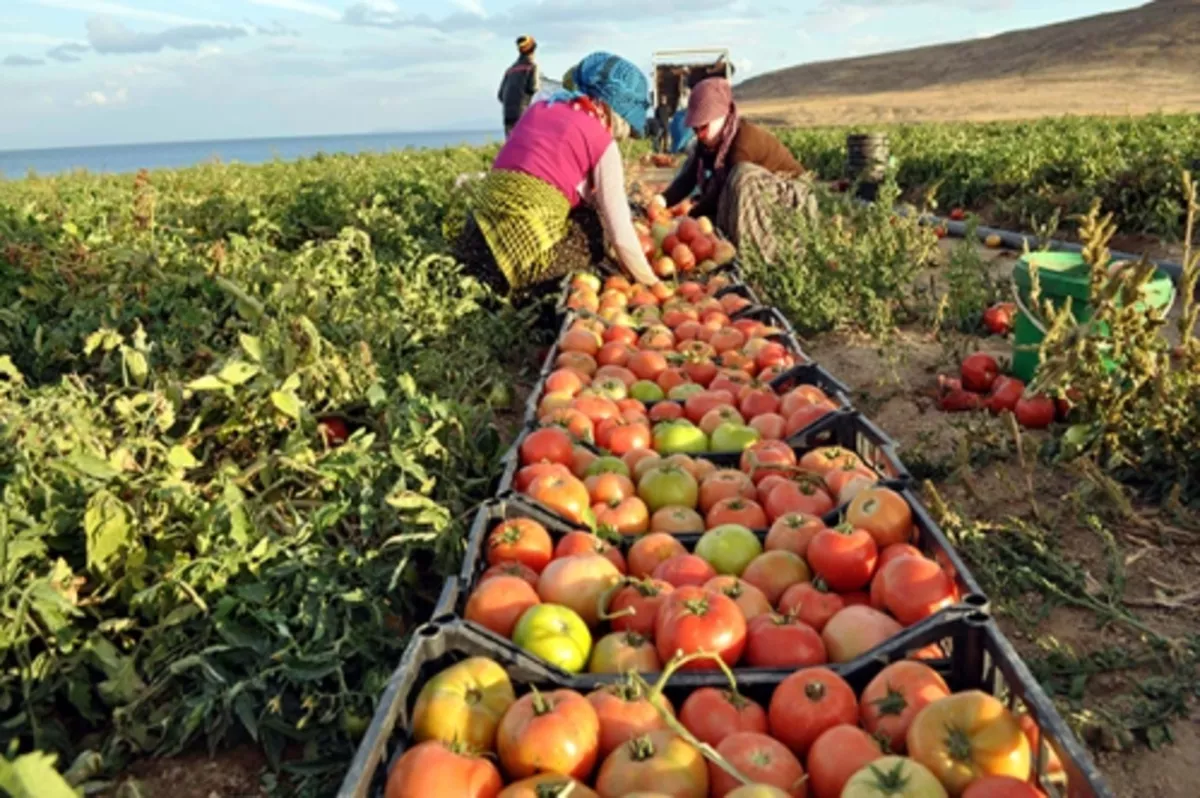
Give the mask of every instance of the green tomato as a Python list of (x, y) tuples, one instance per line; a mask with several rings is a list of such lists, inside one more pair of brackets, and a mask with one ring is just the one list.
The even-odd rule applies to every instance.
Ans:
[(621, 458), (609, 455), (599, 457), (586, 468), (584, 476), (587, 477), (594, 476), (606, 473), (616, 473), (628, 477), (630, 476), (630, 471), (628, 466)]
[(947, 798), (947, 791), (937, 778), (928, 768), (912, 759), (896, 756), (886, 756), (870, 763), (855, 773), (844, 786), (840, 798), (877, 798), (884, 795), (896, 798)]
[(724, 422), (713, 431), (712, 440), (712, 450), (719, 452), (741, 452), (760, 439), (761, 435), (759, 431), (753, 427), (735, 422)]
[(694, 509), (698, 503), (699, 489), (695, 478), (681, 467), (674, 465), (657, 466), (648, 471), (641, 480), (638, 489), (639, 497), (645, 502), (651, 513), (668, 506), (678, 506)]
[(564, 606), (552, 604), (540, 604), (529, 608), (522, 614), (513, 631), (513, 641), (522, 649), (570, 673), (581, 673), (588, 662), (592, 643), (591, 633), (583, 619), (573, 610)]
[(670, 454), (683, 453), (688, 454), (709, 452), (709, 441), (702, 429), (687, 421), (676, 421), (666, 422), (657, 426), (654, 431), (653, 444), (654, 450), (661, 454)]
[(747, 527), (737, 524), (726, 524), (707, 531), (696, 544), (695, 554), (710, 563), (719, 574), (740, 576), (750, 562), (762, 553), (763, 547), (755, 534)]
[(704, 391), (704, 387), (696, 383), (683, 383), (674, 387), (668, 392), (667, 397), (674, 401), (684, 401), (691, 396)]
[(590, 387), (599, 395), (607, 398), (613, 401), (619, 401), (628, 397), (628, 390), (626, 384), (618, 378), (606, 378), (595, 383)]
[(654, 382), (649, 380), (639, 380), (632, 385), (629, 391), (629, 395), (633, 398), (645, 403), (657, 402), (665, 399), (666, 395), (662, 388)]

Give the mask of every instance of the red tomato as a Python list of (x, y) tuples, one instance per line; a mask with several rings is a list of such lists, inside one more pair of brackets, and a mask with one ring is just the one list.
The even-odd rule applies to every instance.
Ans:
[(581, 524), (585, 522), (585, 517), (590, 505), (587, 489), (583, 482), (568, 473), (564, 474), (551, 474), (539, 477), (530, 485), (527, 494), (534, 500), (546, 506), (571, 522)]
[(723, 499), (715, 504), (706, 516), (706, 524), (709, 529), (728, 524), (736, 524), (752, 529), (762, 529), (768, 526), (767, 518), (761, 506), (751, 499), (747, 499), (741, 496)]
[(430, 740), (408, 749), (395, 764), (388, 776), (384, 798), (435, 798), (446, 795), (462, 796), (462, 798), (495, 798), (504, 786), (501, 776), (495, 765), (487, 758), (469, 753), (459, 753), (443, 742)]
[(619, 549), (607, 540), (594, 534), (578, 530), (567, 533), (560, 539), (553, 552), (553, 559), (557, 560), (573, 556), (588, 554), (598, 554), (608, 559), (622, 575), (627, 572), (627, 565), (624, 557)]
[(494, 565), (506, 562), (515, 562), (524, 564), (535, 572), (540, 573), (551, 559), (553, 546), (550, 536), (543, 525), (529, 518), (516, 518), (502, 523), (493, 528), (486, 541), (488, 565)]
[(540, 419), (540, 426), (559, 428), (566, 431), (573, 440), (591, 442), (594, 438), (595, 423), (579, 410), (571, 407), (561, 407), (555, 409)]
[(754, 416), (748, 424), (760, 433), (761, 440), (782, 440), (786, 434), (786, 420), (777, 413), (768, 413)]
[(704, 520), (696, 511), (690, 508), (678, 506), (668, 506), (662, 508), (654, 513), (651, 519), (651, 531), (656, 532), (662, 532), (673, 535), (694, 533), (699, 534), (705, 531)]
[(628, 583), (613, 596), (608, 608), (608, 615), (613, 630), (621, 632), (633, 632), (648, 638), (653, 636), (657, 613), (666, 596), (674, 590), (673, 586), (661, 580), (651, 579), (639, 579)]
[(822, 631), (830, 619), (847, 605), (841, 595), (831, 592), (823, 580), (819, 578), (813, 582), (799, 583), (788, 588), (779, 601), (779, 612), (795, 617), (812, 628), (818, 633)]
[[(666, 664), (678, 651), (688, 655), (702, 650), (716, 654), (730, 666), (736, 664), (743, 652), (746, 641), (746, 624), (743, 614), (734, 601), (720, 593), (693, 586), (686, 586), (675, 589), (663, 603), (656, 618), (655, 637), (660, 657)], [(699, 660), (683, 665), (684, 669), (702, 670), (715, 669), (717, 665), (712, 661)]]
[(872, 679), (861, 695), (860, 714), (863, 727), (872, 735), (887, 742), (892, 753), (904, 754), (906, 750), (906, 737), (908, 729), (916, 715), (927, 705), (950, 694), (950, 689), (940, 675), (930, 667), (918, 662), (903, 660), (887, 666)]
[[(603, 759), (619, 746), (640, 735), (668, 728), (657, 707), (634, 685), (624, 682), (597, 688), (586, 697), (595, 710), (600, 724), (599, 758)], [(665, 697), (660, 696), (659, 700), (673, 714), (670, 703)]]
[(670, 421), (682, 418), (684, 412), (681, 404), (671, 401), (661, 401), (654, 404), (649, 413), (649, 418), (651, 422), (656, 423), (663, 421)]
[(719, 501), (739, 497), (753, 499), (756, 495), (754, 484), (747, 475), (740, 471), (731, 469), (723, 469), (715, 472), (704, 479), (700, 485), (698, 507), (701, 512), (708, 513)]
[(989, 775), (981, 778), (969, 785), (963, 793), (961, 798), (1046, 798), (1045, 793), (1029, 783), (1010, 776), (994, 775)]
[(651, 444), (652, 437), (649, 425), (643, 422), (633, 422), (620, 417), (603, 420), (596, 428), (596, 444), (618, 456), (622, 456), (630, 451), (649, 448)]
[(529, 465), (537, 463), (557, 463), (568, 467), (573, 464), (574, 444), (570, 436), (565, 430), (555, 427), (547, 427), (530, 432), (520, 445), (520, 456), (522, 465)]
[(765, 440), (754, 443), (744, 451), (740, 459), (740, 469), (751, 477), (752, 481), (757, 485), (771, 475), (790, 477), (797, 463), (795, 451), (785, 442), (777, 440)]
[[(787, 795), (802, 798), (806, 795), (804, 768), (794, 754), (782, 743), (764, 734), (753, 732), (736, 732), (725, 737), (717, 747), (717, 752), (742, 775), (755, 784), (775, 786)], [(743, 784), (713, 762), (709, 762), (710, 797), (722, 798)]]
[(319, 420), (317, 429), (322, 438), (328, 446), (335, 447), (343, 445), (350, 435), (347, 424), (342, 419), (335, 417), (326, 417)]
[(640, 578), (648, 576), (663, 562), (675, 556), (688, 554), (686, 548), (671, 534), (664, 532), (652, 532), (636, 539), (628, 550), (627, 559), (628, 571), (631, 576)]
[(497, 752), (505, 773), (511, 778), (518, 779), (532, 776), (540, 772), (555, 772), (581, 779), (587, 779), (596, 764), (599, 744), (599, 721), (595, 709), (583, 696), (572, 690), (560, 689), (545, 693), (532, 692), (521, 697), (509, 708), (501, 720), (497, 735)]
[(887, 611), (907, 627), (955, 603), (957, 599), (956, 584), (935, 561), (908, 556), (894, 559), (876, 578), (882, 585), (880, 591)]
[(768, 730), (767, 712), (756, 701), (738, 694), (712, 687), (701, 687), (691, 693), (680, 708), (679, 719), (686, 729), (702, 742), (715, 747), (726, 737), (737, 732), (755, 732), (765, 734)]
[(1017, 420), (1022, 427), (1029, 429), (1043, 429), (1049, 426), (1054, 421), (1057, 409), (1054, 400), (1045, 396), (1033, 396), (1026, 393), (1017, 403), (1014, 410)]
[(636, 487), (630, 478), (620, 473), (614, 472), (605, 472), (585, 477), (584, 483), (589, 493), (589, 497), (593, 503), (599, 503), (608, 504), (614, 502), (619, 502), (636, 495)]
[(518, 619), (528, 608), (541, 603), (537, 591), (524, 580), (516, 576), (498, 576), (480, 582), (469, 597), (464, 610), (464, 619), (477, 623), (504, 638), (510, 638)]
[(1012, 331), (1014, 318), (1017, 309), (1015, 303), (997, 303), (985, 311), (983, 318), (984, 326), (994, 335), (1006, 336)]
[(914, 529), (912, 509), (902, 495), (885, 487), (873, 487), (862, 490), (847, 507), (846, 522), (854, 527), (866, 530), (876, 542), (877, 547), (881, 550), (894, 544), (907, 543), (912, 540)]
[(747, 629), (747, 640), (744, 658), (745, 664), (753, 667), (776, 668), (798, 668), (821, 664), (827, 662), (825, 648), (818, 632), (807, 624), (793, 617), (770, 613), (757, 616), (749, 622)]
[(777, 518), (770, 528), (764, 544), (766, 550), (781, 550), (790, 551), (804, 558), (812, 538), (819, 531), (826, 528), (824, 522), (817, 516), (801, 513), (787, 513)]
[(815, 740), (827, 730), (840, 724), (855, 724), (858, 717), (858, 704), (854, 692), (841, 676), (826, 667), (817, 667), (795, 672), (782, 681), (774, 691), (768, 710), (768, 721), (772, 736), (782, 742), (799, 757), (805, 757)]
[(819, 479), (801, 476), (802, 478), (781, 484), (773, 489), (763, 504), (769, 521), (773, 523), (784, 515), (791, 513), (800, 513), (816, 516), (823, 516), (835, 508), (834, 502)]
[(806, 405), (787, 416), (787, 421), (785, 427), (785, 436), (792, 437), (834, 412), (834, 408), (827, 404), (819, 404), (815, 403)]
[(963, 363), (961, 369), (963, 388), (976, 393), (986, 393), (991, 389), (999, 374), (999, 366), (995, 358), (984, 353), (975, 353), (966, 358)]
[(760, 615), (771, 613), (773, 608), (766, 596), (756, 587), (734, 576), (725, 575), (716, 577), (708, 581), (703, 587), (707, 590), (720, 592), (735, 601), (741, 611), (748, 622)]
[(653, 578), (668, 582), (676, 587), (692, 586), (697, 587), (701, 586), (717, 575), (713, 566), (703, 559), (693, 554), (676, 555), (660, 563), (653, 571)]
[(648, 508), (644, 501), (635, 495), (621, 500), (615, 500), (606, 504), (600, 503), (595, 504), (592, 509), (598, 531), (610, 532), (626, 536), (634, 536), (643, 534), (649, 531), (650, 516)]
[(1006, 410), (1014, 413), (1016, 406), (1024, 394), (1025, 386), (1023, 382), (1015, 378), (1000, 376), (996, 380), (991, 391), (985, 400), (988, 410), (993, 414), (997, 415)]
[(878, 557), (878, 550), (874, 540), (867, 531), (844, 525), (838, 528), (821, 530), (813, 538), (808, 548), (807, 559), (816, 574), (822, 578), (833, 590), (841, 592), (860, 590), (868, 584), (875, 570)]
[(647, 380), (654, 381), (667, 369), (669, 365), (665, 356), (660, 351), (644, 350), (633, 355), (626, 364), (628, 369), (640, 380)]
[(521, 578), (536, 589), (539, 574), (527, 566), (517, 562), (501, 562), (487, 569), (480, 577), (479, 584), (489, 579), (501, 576), (512, 576)]
[(848, 724), (839, 724), (823, 732), (813, 743), (808, 753), (810, 798), (840, 798), (843, 789), (852, 776), (864, 767), (884, 755), (879, 742), (869, 734), (856, 726)]
[(785, 591), (794, 584), (807, 581), (811, 578), (810, 570), (804, 559), (789, 551), (775, 550), (764, 552), (749, 563), (741, 575), (743, 580), (753, 585), (763, 592), (772, 606), (776, 606)]

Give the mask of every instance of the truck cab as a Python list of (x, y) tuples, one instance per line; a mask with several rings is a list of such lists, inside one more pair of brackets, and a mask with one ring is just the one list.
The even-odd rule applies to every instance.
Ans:
[(734, 73), (730, 49), (726, 47), (666, 50), (656, 51), (652, 57), (652, 82), (651, 89), (653, 106), (656, 110), (664, 96), (672, 114), (679, 109), (681, 95), (700, 81), (710, 77), (724, 77), (732, 81)]

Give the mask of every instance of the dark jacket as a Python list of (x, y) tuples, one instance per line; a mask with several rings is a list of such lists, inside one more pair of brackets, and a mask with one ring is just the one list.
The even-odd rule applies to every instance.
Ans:
[[(721, 192), (724, 188), (724, 181), (737, 164), (746, 162), (759, 165), (780, 176), (798, 177), (805, 171), (791, 153), (776, 137), (764, 128), (743, 120), (728, 154), (722, 175), (715, 175), (709, 179), (701, 196), (691, 211), (691, 216), (715, 216)], [(693, 155), (688, 158), (675, 179), (663, 194), (668, 207), (674, 206), (691, 195), (697, 185), (697, 169), (696, 158), (701, 158), (707, 171), (711, 171), (717, 155), (698, 143)]]
[(522, 55), (506, 72), (498, 90), (498, 100), (502, 103), (505, 123), (514, 123), (518, 121), (539, 89), (540, 75), (537, 64), (528, 56)]

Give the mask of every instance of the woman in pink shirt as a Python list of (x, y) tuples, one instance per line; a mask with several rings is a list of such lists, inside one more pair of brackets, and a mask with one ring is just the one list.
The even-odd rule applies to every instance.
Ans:
[(457, 254), (468, 268), (503, 293), (523, 293), (533, 287), (605, 259), (606, 237), (619, 264), (638, 282), (652, 287), (660, 283), (647, 261), (634, 228), (625, 189), (623, 163), (617, 142), (644, 128), (649, 104), (647, 78), (635, 65), (617, 56), (600, 52), (587, 56), (572, 71), (572, 87), (528, 108), (472, 197), (471, 211), (457, 246)]

